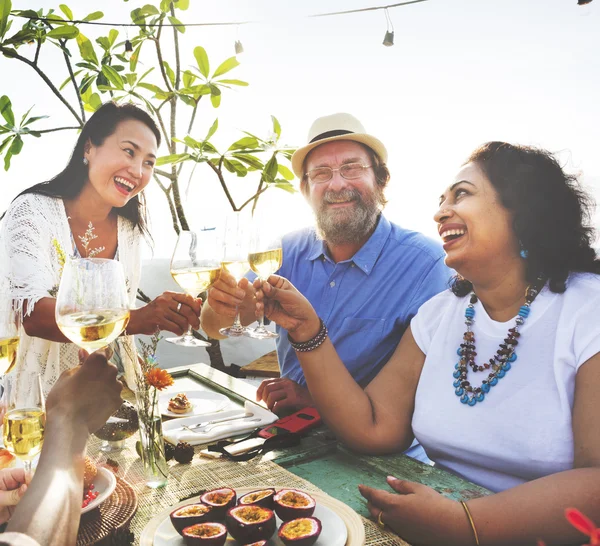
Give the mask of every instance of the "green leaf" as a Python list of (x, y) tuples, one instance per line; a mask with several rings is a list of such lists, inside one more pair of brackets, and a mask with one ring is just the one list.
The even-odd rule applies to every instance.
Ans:
[(157, 158), (156, 162), (156, 166), (160, 166), (168, 164), (175, 164), (190, 159), (190, 154), (183, 153), (181, 154), (175, 154), (164, 156)]
[(98, 60), (91, 42), (86, 36), (80, 33), (76, 39), (79, 49), (81, 57), (85, 60), (98, 66)]
[(183, 142), (189, 147), (193, 149), (201, 149), (203, 144), (203, 143), (196, 140), (192, 137), (188, 135), (184, 137)]
[(210, 101), (211, 99), (211, 103), (214, 108), (218, 108), (220, 106), (221, 100), (221, 94), (215, 95), (217, 94), (211, 94)]
[(278, 170), (279, 174), (285, 178), (286, 180), (290, 181), (294, 179), (294, 175), (292, 171), (290, 169), (283, 165), (279, 164), (278, 166)]
[(166, 60), (164, 61), (163, 62), (163, 66), (167, 75), (172, 86), (175, 86), (175, 74), (173, 70), (171, 68)]
[(196, 60), (198, 68), (201, 74), (206, 78), (208, 78), (210, 67), (209, 60), (205, 49), (201, 46), (197, 46), (194, 50), (194, 56)]
[(109, 82), (115, 87), (120, 90), (124, 89), (123, 79), (116, 70), (112, 67), (108, 65), (102, 65), (102, 72)]
[(222, 75), (236, 67), (240, 64), (235, 57), (231, 57), (224, 61), (215, 71), (212, 78), (215, 78)]
[(94, 74), (84, 77), (80, 83), (79, 87), (79, 91), (80, 95), (84, 95), (86, 92), (91, 86), (96, 79), (98, 77)]
[(277, 138), (279, 138), (281, 134), (281, 128), (280, 124), (275, 116), (271, 115), (272, 122), (273, 126), (273, 130), (274, 132), (277, 136)]
[(149, 15), (159, 15), (160, 11), (154, 6), (150, 4), (146, 4), (141, 8), (141, 12), (144, 14)]
[[(13, 45), (18, 46), (34, 40), (36, 36), (36, 31), (29, 29), (25, 29), (19, 31), (9, 38), (4, 41), (2, 45), (6, 46), (9, 45)], [(10, 56), (6, 51), (2, 51), (6, 56)]]
[[(60, 91), (71, 81), (71, 77), (70, 76), (66, 78), (66, 79), (61, 85), (59, 88), (59, 92)], [(84, 70), (79, 70), (75, 72), (73, 74), (75, 77), (79, 75)]]
[(189, 0), (175, 0), (175, 6), (176, 8), (184, 11), (188, 9), (189, 7)]
[(131, 72), (135, 72), (137, 67), (137, 65), (139, 58), (140, 53), (143, 42), (141, 42), (134, 51), (131, 56), (129, 62), (129, 64)]
[(94, 21), (103, 18), (104, 16), (103, 12), (99, 11), (96, 11), (89, 14), (85, 17), (84, 16), (83, 21), (89, 22), (90, 21)]
[(250, 137), (243, 137), (231, 145), (228, 150), (234, 150), (250, 148), (255, 148), (258, 146), (258, 142), (256, 138)]
[(203, 85), (194, 86), (190, 88), (190, 90), (196, 100), (201, 96), (211, 94), (211, 90), (210, 86), (206, 84), (201, 84)]
[(203, 152), (218, 154), (218, 152), (216, 148), (209, 142), (204, 141), (206, 142), (203, 142), (202, 147)]
[(241, 161), (245, 163), (254, 169), (258, 170), (262, 170), (264, 168), (264, 164), (258, 158), (254, 156), (249, 154), (233, 153), (232, 156)]
[(111, 29), (109, 32), (108, 36), (108, 40), (111, 48), (113, 46), (120, 32), (115, 29)]
[(0, 114), (6, 121), (9, 125), (14, 127), (15, 123), (15, 119), (13, 113), (10, 99), (4, 94), (0, 99)]
[(73, 14), (69, 7), (65, 4), (60, 4), (59, 7), (61, 10), (69, 20), (73, 20)]
[(242, 81), (243, 80), (231, 79), (221, 79), (223, 80), (218, 80), (214, 83), (223, 84), (225, 84), (243, 86), (249, 86), (248, 82)]
[(197, 78), (196, 77), (191, 71), (187, 70), (183, 72), (182, 78), (183, 86), (186, 88), (190, 87)]
[(125, 73), (125, 78), (130, 87), (134, 87), (136, 83), (137, 79), (137, 74), (133, 73), (127, 73), (126, 75)]
[(274, 181), (277, 175), (278, 171), (278, 164), (277, 159), (275, 153), (266, 164), (263, 173), (267, 181), (270, 182)]
[(3, 141), (0, 145), (0, 154), (1, 154), (15, 136), (16, 135), (12, 134)]
[(171, 0), (161, 0), (160, 4), (160, 8), (161, 12), (166, 13), (170, 11)]
[(186, 30), (184, 25), (182, 24), (180, 20), (173, 16), (169, 16), (169, 21), (174, 25), (179, 25), (174, 27), (178, 31), (183, 34)]
[(179, 98), (187, 105), (191, 107), (195, 107), (197, 104), (196, 100), (192, 97), (185, 95), (179, 94)]
[(0, 41), (4, 36), (7, 30), (8, 18), (10, 14), (12, 7), (11, 0), (0, 0)]
[(137, 87), (141, 87), (150, 91), (156, 94), (166, 94), (167, 92), (168, 91), (164, 91), (158, 86), (157, 85), (144, 82), (140, 82)]
[(218, 128), (218, 118), (216, 118), (214, 122), (210, 128), (205, 139), (205, 140), (209, 140), (216, 132)]
[(141, 82), (145, 79), (147, 75), (153, 71), (155, 67), (151, 67), (146, 72), (145, 71), (139, 79), (139, 82)]
[(16, 135), (13, 139), (11, 145), (6, 153), (4, 163), (5, 171), (8, 171), (10, 167), (10, 161), (13, 155), (18, 155), (22, 148), (23, 142), (20, 136)]
[(286, 191), (292, 194), (297, 193), (296, 189), (290, 182), (282, 180), (278, 180), (273, 185), (278, 188)]
[(59, 39), (71, 39), (76, 38), (79, 34), (79, 30), (77, 27), (70, 25), (64, 25), (55, 28), (46, 34), (46, 37), (50, 38)]

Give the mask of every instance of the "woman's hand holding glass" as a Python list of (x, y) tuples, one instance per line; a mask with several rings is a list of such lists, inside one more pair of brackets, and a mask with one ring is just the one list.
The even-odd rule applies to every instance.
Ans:
[(89, 352), (93, 352), (108, 345), (118, 337), (127, 326), (130, 316), (129, 305), (124, 274), (122, 266), (118, 261), (93, 258), (68, 260), (64, 266), (56, 302), (56, 321), (63, 334), (74, 343)]

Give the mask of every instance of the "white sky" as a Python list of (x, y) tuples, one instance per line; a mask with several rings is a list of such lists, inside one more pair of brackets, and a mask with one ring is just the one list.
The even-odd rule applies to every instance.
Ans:
[[(387, 48), (381, 44), (386, 28), (383, 11), (316, 19), (305, 18), (309, 14), (381, 5), (381, 0), (307, 0), (292, 3), (273, 0), (191, 0), (192, 7), (180, 17), (185, 22), (259, 20), (263, 23), (237, 27), (188, 28), (182, 42), (183, 65), (193, 65), (192, 48), (198, 44), (206, 48), (213, 68), (232, 54), (236, 35), (243, 43), (246, 52), (238, 58), (242, 64), (229, 75), (250, 82), (250, 87), (225, 92), (220, 109), (214, 110), (207, 99), (202, 106), (194, 134), (201, 138), (217, 116), (221, 126), (215, 142), (223, 147), (240, 136), (239, 129), (266, 136), (270, 129), (270, 114), (277, 116), (283, 128), (282, 141), (291, 145), (303, 144), (311, 122), (318, 116), (348, 110), (362, 120), (368, 131), (384, 141), (390, 153), (391, 185), (388, 192), (387, 217), (401, 225), (435, 236), (433, 218), (438, 196), (469, 152), (485, 140), (499, 140), (538, 145), (559, 153), (570, 170), (580, 172), (600, 202), (600, 19), (600, 0), (582, 8), (573, 0), (434, 0), (389, 10), (395, 29), (395, 46)], [(8, 173), (0, 170), (0, 210), (23, 188), (54, 176), (66, 163), (77, 135), (65, 132), (28, 140)], [(71, 124), (67, 111), (29, 67), (0, 56), (0, 95), (8, 94), (18, 117), (35, 103), (34, 115), (52, 114), (39, 128)], [(200, 166), (196, 172), (185, 211), (194, 224), (210, 224), (226, 210), (222, 193), (211, 172)], [(291, 196), (272, 189), (263, 206), (288, 230), (311, 222), (311, 215), (300, 195)], [(175, 241), (165, 200), (157, 187), (149, 189), (156, 257), (169, 257)], [(76, 18), (102, 8), (107, 22), (129, 22), (128, 12), (144, 2), (109, 0), (103, 3), (71, 2)], [(43, 51), (41, 64), (58, 85), (67, 77), (60, 55)], [(234, 185), (238, 202), (244, 201), (257, 184), (249, 177)], [(13, 0), (13, 9), (57, 7), (59, 2)], [(85, 34), (92, 39), (107, 31), (101, 27), (86, 27)], [(146, 46), (145, 56), (153, 52)]]

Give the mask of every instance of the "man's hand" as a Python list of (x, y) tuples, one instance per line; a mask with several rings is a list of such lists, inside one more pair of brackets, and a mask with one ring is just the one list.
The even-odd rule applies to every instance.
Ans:
[(243, 316), (245, 311), (249, 310), (254, 314), (254, 288), (244, 277), (238, 284), (232, 275), (221, 269), (218, 280), (213, 284), (208, 293), (208, 297), (207, 301), (211, 308), (216, 314), (228, 317), (232, 319), (235, 317), (238, 310)]
[(201, 309), (201, 300), (186, 294), (166, 291), (145, 306), (131, 311), (131, 317), (126, 331), (133, 334), (141, 334), (152, 335), (158, 330), (165, 330), (181, 336), (190, 325), (197, 330), (200, 326), (199, 316)]
[[(120, 407), (122, 400), (120, 396), (122, 385), (117, 379), (117, 368), (108, 362), (105, 354), (96, 352), (88, 356), (79, 367), (68, 370), (63, 373), (51, 390), (47, 397), (46, 406), (48, 421), (65, 419), (75, 425), (82, 425), (89, 433), (93, 433), (105, 424), (109, 416)], [(80, 351), (80, 358), (85, 355), (85, 351)]]
[(279, 415), (282, 412), (287, 409), (301, 409), (305, 407), (314, 405), (312, 398), (308, 390), (297, 383), (287, 378), (265, 379), (258, 388), (256, 397), (257, 401), (264, 401), (270, 410)]
[(0, 470), (0, 524), (7, 522), (10, 518), (16, 506), (27, 489), (25, 472), (23, 468), (9, 468)]

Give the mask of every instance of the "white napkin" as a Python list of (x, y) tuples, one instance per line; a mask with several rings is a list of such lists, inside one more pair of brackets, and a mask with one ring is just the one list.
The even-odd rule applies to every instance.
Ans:
[(265, 427), (278, 419), (277, 415), (262, 407), (250, 401), (246, 401), (244, 407), (245, 414), (254, 414), (245, 419), (241, 419), (226, 423), (222, 423), (206, 432), (199, 431), (195, 433), (183, 428), (183, 425), (190, 426), (202, 422), (241, 415), (242, 411), (238, 409), (209, 414), (192, 416), (185, 418), (176, 419), (163, 423), (163, 436), (169, 442), (175, 445), (179, 442), (186, 442), (192, 445), (197, 445), (209, 443), (236, 435), (247, 433), (259, 427)]

